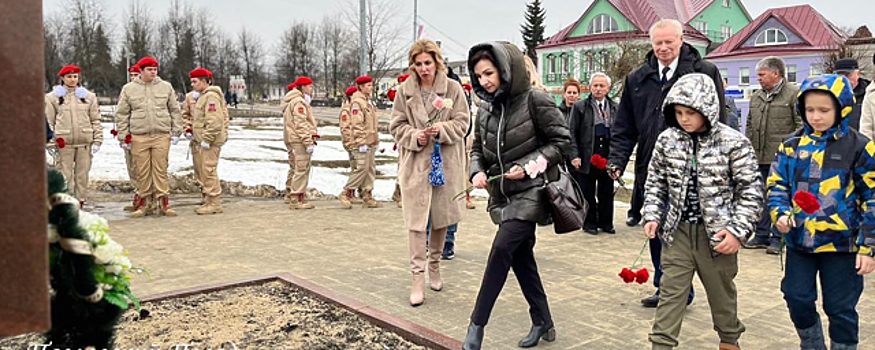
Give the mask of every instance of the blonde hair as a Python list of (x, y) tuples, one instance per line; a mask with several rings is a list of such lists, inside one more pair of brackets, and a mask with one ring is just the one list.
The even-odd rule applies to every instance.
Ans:
[(543, 85), (540, 74), (539, 75), (532, 59), (527, 55), (523, 55), (526, 67), (526, 70), (529, 77), (531, 86), (538, 89), (546, 91), (546, 87)]
[(409, 69), (419, 80), (419, 77), (414, 68), (415, 62), (415, 57), (423, 53), (430, 53), (435, 63), (437, 72), (440, 73), (447, 73), (447, 69), (444, 63), (442, 54), (440, 49), (436, 43), (429, 39), (420, 39), (414, 43), (410, 49), (408, 56), (409, 62)]
[(683, 37), (683, 25), (680, 21), (673, 19), (661, 19), (652, 25), (649, 30), (649, 35), (652, 41), (653, 37), (654, 30), (667, 27), (672, 27), (675, 31), (678, 38)]

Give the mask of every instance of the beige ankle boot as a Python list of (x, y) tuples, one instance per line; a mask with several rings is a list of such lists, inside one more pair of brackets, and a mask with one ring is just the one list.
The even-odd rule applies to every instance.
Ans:
[(168, 196), (163, 196), (158, 198), (158, 202), (159, 214), (164, 216), (173, 217), (177, 216), (177, 213), (171, 208), (169, 204), (169, 200)]
[(351, 209), (352, 205), (351, 198), (354, 198), (355, 194), (355, 190), (345, 189), (338, 198), (341, 203), (343, 209)]
[(415, 307), (420, 305), (424, 302), (425, 294), (425, 275), (422, 273), (413, 273), (411, 292), (409, 301), (411, 305)]
[(134, 218), (138, 218), (146, 216), (148, 214), (147, 207), (147, 200), (144, 198), (137, 198), (139, 199), (135, 209), (131, 214), (130, 217)]
[(194, 210), (199, 215), (209, 215), (213, 214), (222, 213), (223, 211), (221, 203), (221, 196), (207, 196), (205, 200), (206, 201), (204, 205)]
[(383, 206), (380, 203), (376, 202), (374, 198), (371, 190), (367, 190), (362, 192), (363, 202), (362, 207), (365, 208), (379, 208)]
[(131, 205), (127, 206), (124, 207), (123, 210), (128, 212), (132, 212), (136, 211), (139, 205), (140, 199), (139, 195), (135, 192)]
[(428, 279), (430, 289), (434, 291), (442, 291), (443, 284), (440, 269), (440, 255), (438, 255), (438, 260), (431, 260), (431, 254), (428, 254), (430, 258), (428, 264)]

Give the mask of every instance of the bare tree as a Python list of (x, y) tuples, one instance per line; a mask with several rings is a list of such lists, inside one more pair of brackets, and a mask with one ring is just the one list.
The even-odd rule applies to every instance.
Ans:
[(616, 42), (617, 47), (616, 52), (613, 56), (613, 64), (608, 65), (605, 69), (605, 73), (612, 79), (612, 90), (617, 97), (623, 94), (624, 82), (627, 75), (644, 63), (646, 55), (651, 49), (651, 45), (647, 41), (639, 40), (635, 40), (631, 38), (627, 38)]
[(829, 46), (828, 50), (821, 57), (823, 72), (830, 73), (834, 72), (836, 61), (843, 58), (851, 58), (855, 59), (859, 62), (866, 60), (866, 51), (854, 46), (848, 38), (855, 34), (856, 29), (849, 27), (840, 27), (840, 36), (835, 43)]
[(260, 38), (255, 34), (243, 27), (237, 36), (242, 71), (246, 82), (248, 86), (247, 92), (249, 101), (252, 97), (253, 90), (258, 89), (258, 92), (262, 92), (263, 88), (261, 85), (261, 78), (263, 74), (263, 70), (265, 51), (264, 46)]
[[(127, 20), (124, 24), (125, 32), (125, 36), (123, 45), (123, 51), (131, 54), (131, 58), (135, 60), (149, 55), (152, 43), (152, 37), (154, 33), (155, 26), (154, 21), (150, 15), (148, 9), (138, 0), (133, 0), (129, 5), (124, 16)], [(127, 57), (124, 57), (126, 62)]]
[(218, 32), (217, 37), (217, 46), (219, 51), (213, 72), (216, 77), (215, 83), (222, 87), (225, 91), (229, 89), (230, 75), (241, 73), (240, 57), (239, 50), (234, 39), (222, 32)]
[(217, 36), (218, 32), (209, 9), (202, 7), (197, 10), (194, 26), (195, 37), (194, 44), (194, 61), (197, 66), (205, 67), (209, 69), (217, 63), (218, 57), (218, 45)]
[[(399, 48), (401, 34), (406, 32), (406, 23), (398, 22), (400, 8), (397, 3), (391, 0), (367, 0), (366, 18), (367, 38), (367, 51), (369, 62), (369, 72), (376, 81), (382, 80), (386, 70), (398, 64), (403, 57), (404, 48)], [(356, 28), (355, 33), (360, 34), (359, 27), (359, 7), (356, 1), (347, 0), (341, 10), (350, 25)], [(374, 89), (374, 95), (378, 94), (378, 89)]]
[(108, 41), (104, 28), (106, 24), (101, 3), (97, 0), (68, 0), (65, 20), (71, 25), (68, 29), (69, 39), (68, 45), (72, 48), (72, 56), (63, 56), (70, 59), (68, 63), (75, 63), (83, 69), (83, 84), (88, 85), (98, 75), (93, 75), (100, 67), (95, 66), (99, 56), (106, 56), (112, 53), (104, 51), (110, 48), (101, 44), (104, 40)]
[(308, 23), (299, 22), (293, 24), (283, 32), (283, 34), (275, 51), (276, 61), (275, 67), (278, 79), (293, 79), (297, 76), (302, 75), (310, 76), (314, 72), (316, 67), (315, 60), (315, 54), (319, 43), (315, 40), (313, 28)]
[(70, 46), (66, 44), (68, 39), (65, 35), (68, 26), (66, 21), (61, 13), (54, 13), (47, 16), (44, 22), (45, 54), (45, 72), (46, 86), (50, 87), (58, 83), (57, 73), (63, 66), (65, 62), (65, 57), (70, 57)]

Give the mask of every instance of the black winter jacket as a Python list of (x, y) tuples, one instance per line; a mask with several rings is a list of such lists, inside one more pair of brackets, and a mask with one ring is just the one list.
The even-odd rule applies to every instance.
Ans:
[[(585, 174), (589, 173), (591, 166), (591, 158), (593, 155), (595, 144), (595, 125), (596, 102), (591, 94), (588, 98), (579, 101), (574, 104), (572, 111), (572, 122), (571, 131), (575, 144), (577, 153), (573, 158), (581, 158), (581, 166), (577, 171)], [(611, 99), (606, 96), (605, 100), (608, 105), (609, 111), (609, 118), (613, 119), (617, 115), (618, 105)]]
[[(571, 143), (570, 132), (561, 113), (551, 98), (542, 92), (531, 90), (521, 51), (515, 45), (505, 42), (489, 42), (476, 45), (470, 49), (468, 66), (472, 77), (476, 76), (474, 69), (477, 62), (469, 61), (474, 54), (486, 48), (498, 62), (494, 62), (500, 73), (501, 87), (494, 93), (488, 93), (479, 83), (478, 79), (472, 79), (473, 89), (483, 100), (478, 111), (478, 119), (471, 159), (471, 177), (482, 171), (489, 177), (504, 174), (515, 165), (523, 166), (542, 155), (549, 163), (546, 175), (549, 180), (558, 178), (556, 165), (564, 161)], [(521, 220), (550, 224), (550, 208), (543, 190), (544, 177), (540, 176), (533, 179), (527, 176), (520, 180), (508, 180), (503, 177), (490, 183), (488, 189), (490, 196), (487, 209), (494, 223), (499, 224), (509, 220)]]
[(571, 117), (573, 107), (566, 106), (564, 99), (558, 107), (563, 116), (567, 126), (572, 130), (572, 142), (570, 146), (569, 151), (566, 156), (566, 160), (568, 161), (569, 168), (570, 170), (570, 161), (576, 158), (579, 152), (577, 148), (576, 136), (573, 131), (572, 116)]
[[(625, 79), (623, 93), (616, 116), (612, 125), (609, 164), (624, 170), (637, 142), (637, 148), (635, 170), (635, 174), (645, 174), (658, 136), (666, 127), (662, 112), (662, 103), (672, 86), (681, 76), (695, 72), (703, 73), (711, 77), (715, 82), (722, 82), (719, 70), (715, 65), (703, 59), (695, 48), (685, 42), (681, 48), (676, 71), (664, 87), (661, 83), (661, 75), (657, 59), (652, 50), (646, 55), (646, 63), (628, 75)], [(717, 83), (716, 88), (720, 105), (725, 107), (725, 96), (723, 84)], [(726, 124), (727, 118), (725, 108), (720, 108), (719, 122)]]

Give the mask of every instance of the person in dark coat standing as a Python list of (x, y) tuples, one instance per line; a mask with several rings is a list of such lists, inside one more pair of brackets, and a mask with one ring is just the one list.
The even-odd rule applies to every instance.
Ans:
[(834, 67), (834, 73), (847, 77), (851, 84), (851, 88), (854, 94), (855, 100), (852, 111), (848, 116), (849, 127), (855, 130), (860, 130), (862, 110), (867, 89), (871, 82), (863, 78), (857, 60), (853, 58), (844, 58), (836, 61)]
[[(481, 349), (485, 326), (512, 267), (528, 304), (532, 325), (529, 334), (517, 343), (521, 347), (535, 347), (540, 340), (553, 341), (556, 335), (546, 296), (533, 254), (536, 225), (549, 223), (551, 208), (543, 187), (547, 180), (555, 180), (559, 178), (558, 164), (565, 161), (565, 155), (572, 141), (569, 130), (561, 113), (549, 96), (532, 88), (528, 80), (522, 52), (514, 45), (507, 42), (489, 42), (476, 45), (469, 50), (468, 65), (474, 91), (483, 99), (478, 112), (477, 125), (471, 160), (470, 176), (475, 187), (487, 189), (490, 195), (487, 209), (494, 223), (500, 225), (494, 239), (463, 347), (467, 350)], [(527, 174), (523, 166), (534, 160), (545, 166), (540, 175)]]
[[(572, 120), (571, 116), (573, 107), (580, 99), (581, 87), (580, 83), (574, 78), (570, 78), (563, 84), (563, 99), (558, 108), (562, 113), (568, 127), (572, 129)], [(578, 155), (578, 151), (576, 148), (576, 142), (571, 142), (571, 149), (567, 156), (568, 167), (569, 171), (580, 168), (582, 161)], [(571, 172), (575, 179), (582, 187), (582, 179), (578, 177), (576, 172)], [(576, 137), (573, 133), (572, 138)]]
[[(644, 196), (643, 190), (647, 175), (647, 169), (658, 135), (666, 129), (661, 106), (664, 99), (673, 84), (683, 75), (695, 72), (706, 74), (716, 82), (722, 81), (719, 71), (714, 64), (704, 60), (698, 51), (690, 45), (683, 42), (683, 25), (675, 19), (664, 19), (655, 23), (649, 30), (653, 50), (646, 55), (645, 63), (625, 78), (623, 93), (617, 114), (612, 125), (609, 164), (611, 177), (616, 180), (622, 176), (633, 150), (637, 146), (634, 186), (630, 209), (628, 213), (627, 225), (636, 226), (640, 222)], [(661, 275), (660, 265), (661, 243), (658, 238), (650, 241), (651, 258), (655, 269), (654, 284), (658, 289)], [(657, 307), (659, 291), (652, 297), (641, 300), (645, 307)], [(720, 107), (725, 105), (724, 87), (721, 83), (716, 85)], [(721, 108), (719, 121), (725, 124), (727, 119), (725, 109)]]
[(590, 80), (590, 93), (589, 97), (574, 104), (571, 114), (571, 132), (576, 145), (577, 152), (575, 158), (582, 161), (576, 169), (575, 173), (589, 207), (584, 226), (584, 231), (590, 234), (597, 234), (599, 229), (610, 234), (614, 234), (613, 217), (614, 207), (613, 203), (614, 197), (613, 187), (614, 181), (605, 169), (598, 169), (593, 162), (593, 157), (597, 156), (608, 160), (610, 147), (612, 117), (616, 115), (619, 106), (607, 96), (611, 86), (611, 79), (605, 73), (594, 73)]

